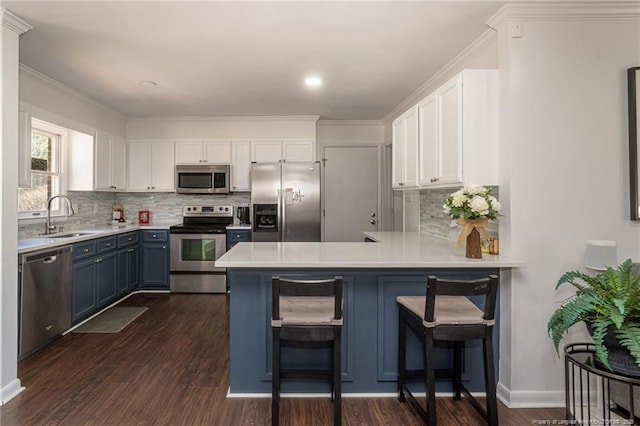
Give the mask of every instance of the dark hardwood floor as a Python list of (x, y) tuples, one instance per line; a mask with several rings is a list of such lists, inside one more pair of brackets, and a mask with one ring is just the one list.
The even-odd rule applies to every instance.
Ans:
[[(150, 309), (118, 334), (69, 334), (19, 364), (19, 378), (27, 389), (0, 409), (1, 426), (30, 425), (264, 425), (270, 424), (270, 398), (227, 398), (229, 357), (228, 295), (137, 294), (122, 302), (121, 306), (146, 306)], [(399, 403), (396, 398), (343, 398), (343, 424), (348, 425), (416, 425), (421, 424), (408, 405)], [(328, 425), (332, 423), (330, 399), (285, 399), (281, 403), (281, 425)], [(449, 398), (438, 398), (438, 425), (475, 425), (484, 423), (471, 406), (465, 401), (456, 402)], [(531, 425), (534, 419), (562, 419), (562, 409), (509, 409), (499, 403), (500, 425)]]

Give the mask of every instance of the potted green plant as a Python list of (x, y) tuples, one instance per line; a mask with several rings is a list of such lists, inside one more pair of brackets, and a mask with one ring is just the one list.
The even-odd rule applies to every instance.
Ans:
[(595, 349), (596, 359), (609, 370), (629, 375), (640, 376), (640, 277), (634, 270), (632, 261), (628, 259), (616, 268), (609, 267), (604, 271), (594, 276), (577, 271), (571, 271), (564, 274), (557, 283), (556, 290), (565, 283), (573, 285), (577, 290), (575, 294), (552, 314), (547, 326), (557, 352), (560, 341), (569, 328), (578, 323), (584, 322), (591, 333)]

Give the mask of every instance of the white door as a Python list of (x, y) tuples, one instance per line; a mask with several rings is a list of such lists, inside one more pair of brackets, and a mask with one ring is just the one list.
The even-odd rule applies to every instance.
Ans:
[(324, 241), (364, 241), (363, 231), (378, 231), (379, 209), (379, 146), (365, 146), (361, 147), (324, 147), (325, 164), (324, 171)]

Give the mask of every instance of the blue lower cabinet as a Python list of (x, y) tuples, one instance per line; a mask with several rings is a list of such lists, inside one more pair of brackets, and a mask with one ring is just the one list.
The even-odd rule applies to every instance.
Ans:
[(226, 234), (227, 238), (226, 239), (226, 250), (230, 250), (234, 245), (240, 242), (252, 242), (252, 233), (251, 229), (229, 229)]
[(96, 260), (96, 283), (98, 303), (98, 308), (101, 308), (114, 301), (118, 294), (117, 291), (117, 262), (116, 253), (114, 252), (108, 254), (99, 256)]
[(95, 259), (91, 259), (74, 262), (73, 269), (72, 306), (72, 322), (74, 324), (95, 312), (97, 308), (96, 275), (96, 266)]
[(141, 256), (140, 282), (139, 289), (169, 290), (169, 235), (168, 231), (160, 230), (144, 230), (142, 233)]
[(136, 245), (132, 247), (127, 247), (119, 250), (117, 255), (118, 285), (117, 287), (118, 295), (123, 295), (135, 290), (138, 286), (139, 282), (139, 246)]

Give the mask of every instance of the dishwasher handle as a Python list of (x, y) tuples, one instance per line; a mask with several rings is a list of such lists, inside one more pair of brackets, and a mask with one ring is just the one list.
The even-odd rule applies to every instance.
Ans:
[(35, 253), (25, 254), (22, 256), (20, 264), (25, 264), (29, 263), (42, 261), (45, 263), (52, 263), (56, 261), (57, 257), (65, 254), (73, 252), (72, 245), (60, 247), (55, 249), (47, 250)]

